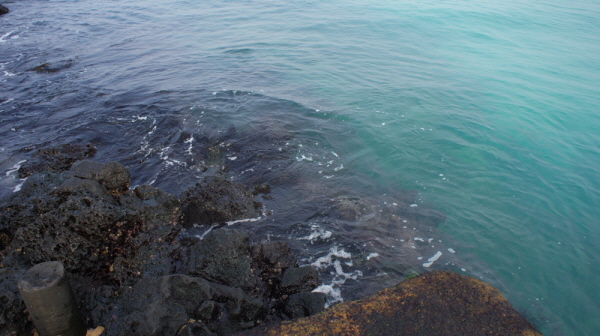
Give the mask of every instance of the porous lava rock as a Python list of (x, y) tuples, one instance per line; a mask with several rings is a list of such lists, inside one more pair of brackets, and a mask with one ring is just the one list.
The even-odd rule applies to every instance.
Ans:
[(127, 191), (130, 185), (130, 174), (128, 170), (118, 162), (109, 162), (105, 164), (101, 164), (88, 160), (83, 160), (75, 163), (70, 170), (71, 176), (96, 181), (100, 183), (111, 192), (116, 194)]
[(326, 296), (324, 293), (316, 292), (301, 292), (289, 296), (284, 303), (284, 313), (291, 319), (310, 316), (322, 312), (326, 301)]
[(57, 146), (38, 149), (29, 160), (22, 164), (18, 171), (19, 178), (25, 178), (37, 172), (51, 171), (60, 172), (70, 169), (72, 164), (80, 160), (92, 158), (96, 152), (96, 148), (89, 144), (85, 145), (69, 144), (63, 144)]
[(261, 215), (262, 203), (254, 201), (254, 196), (252, 190), (245, 185), (220, 176), (211, 176), (205, 178), (194, 186), (183, 193), (180, 198), (182, 203), (182, 225), (186, 228), (190, 228), (195, 224), (206, 225), (256, 217)]
[(311, 266), (302, 266), (304, 267), (291, 268), (287, 269), (283, 275), (280, 285), (280, 291), (285, 294), (305, 292), (313, 291), (320, 283), (319, 274), (315, 267)]
[(250, 247), (248, 234), (245, 231), (223, 228), (218, 230), (214, 230), (207, 234), (203, 240), (190, 247), (189, 270), (189, 274), (194, 274), (215, 282), (226, 285), (236, 287), (254, 287), (257, 280), (251, 269)]
[(493, 335), (504, 336), (508, 335), (531, 336), (542, 335), (537, 329), (515, 310), (503, 295), (494, 287), (473, 277), (447, 271), (433, 271), (404, 281), (392, 288), (388, 288), (362, 300), (339, 304), (320, 314), (283, 323), (266, 328), (257, 328), (247, 331), (240, 335), (336, 335)]
[[(51, 170), (33, 173), (16, 193), (0, 207), (0, 302), (2, 309), (0, 320), (0, 335), (23, 332), (33, 328), (16, 290), (18, 276), (37, 263), (54, 260), (62, 262), (67, 269), (87, 327), (104, 326), (108, 335), (223, 335), (241, 331), (268, 321), (272, 322), (317, 311), (323, 308), (324, 301), (319, 294), (295, 295), (315, 288), (316, 270), (305, 267), (299, 270), (296, 258), (287, 242), (266, 242), (252, 246), (246, 231), (213, 227), (203, 239), (182, 233), (181, 218), (181, 202), (175, 197), (157, 188), (145, 185), (129, 190), (130, 176), (126, 168), (116, 162), (100, 163), (85, 160), (74, 163), (68, 171)], [(254, 202), (252, 193), (246, 186), (219, 177), (205, 179), (202, 189), (192, 189), (185, 200), (187, 205), (195, 203), (194, 194), (212, 202), (213, 209), (219, 207), (216, 200), (223, 199), (221, 219), (232, 220), (256, 216), (260, 205)], [(288, 278), (284, 293), (279, 287), (285, 274)], [(209, 195), (211, 190), (217, 193), (213, 197)]]
[[(167, 257), (162, 251), (165, 247), (155, 242), (169, 243), (181, 229), (177, 222), (179, 203), (175, 197), (149, 186), (136, 188), (137, 192), (126, 191), (130, 177), (126, 168), (114, 161), (104, 164), (87, 161), (80, 161), (72, 166), (70, 171), (60, 173), (52, 172), (35, 173), (26, 180), (21, 190), (4, 206), (0, 216), (0, 232), (7, 242), (2, 244), (7, 247), (3, 253), (3, 262), (6, 266), (21, 267), (30, 267), (37, 263), (54, 260), (61, 261), (72, 274), (91, 276), (96, 280), (114, 282), (130, 282), (132, 274), (139, 274), (148, 268), (146, 261), (139, 258), (153, 255)], [(129, 201), (124, 203), (120, 197)], [(165, 269), (162, 273), (170, 271)]]
[(142, 280), (126, 293), (123, 302), (123, 313), (122, 322), (119, 328), (121, 335), (175, 335), (181, 326), (186, 324), (200, 303), (211, 298), (213, 293), (210, 283), (204, 279), (191, 277), (184, 275), (170, 275), (158, 278), (150, 278)]
[(10, 330), (19, 330), (24, 334), (32, 330), (32, 326), (25, 311), (26, 308), (20, 296), (17, 285), (18, 281), (25, 272), (23, 269), (14, 269), (4, 268), (0, 270), (0, 335), (7, 335), (11, 334), (5, 331)]

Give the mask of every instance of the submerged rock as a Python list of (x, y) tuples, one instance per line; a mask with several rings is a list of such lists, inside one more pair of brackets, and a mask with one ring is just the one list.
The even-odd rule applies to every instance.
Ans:
[(527, 336), (542, 335), (537, 329), (515, 310), (503, 295), (491, 285), (472, 277), (445, 271), (433, 271), (404, 281), (392, 288), (386, 289), (362, 300), (339, 304), (321, 314), (265, 328), (257, 328), (247, 331), (242, 335), (402, 335), (520, 335)]
[(64, 60), (54, 63), (55, 64), (49, 63), (45, 63), (37, 66), (30, 70), (40, 73), (53, 73), (58, 72), (62, 70), (70, 68), (73, 65), (74, 61), (73, 59), (67, 59), (69, 60)]

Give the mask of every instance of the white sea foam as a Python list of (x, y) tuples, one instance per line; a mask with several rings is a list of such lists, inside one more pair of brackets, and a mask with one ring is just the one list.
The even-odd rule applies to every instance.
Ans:
[(5, 38), (9, 37), (14, 31), (11, 31), (5, 34), (0, 37), (0, 43), (4, 43), (6, 42)]
[(325, 268), (332, 265), (332, 260), (336, 258), (348, 259), (351, 258), (351, 254), (347, 252), (343, 249), (340, 250), (338, 246), (334, 246), (330, 249), (328, 254), (317, 259), (312, 265), (320, 269)]
[(450, 248), (448, 248), (448, 251), (451, 253), (456, 253), (456, 251), (454, 249)]
[(186, 150), (186, 154), (191, 155), (192, 155), (193, 143), (194, 138), (192, 134), (190, 137), (190, 138), (185, 140), (184, 143), (189, 144), (189, 146)]
[(424, 267), (428, 268), (429, 267), (442, 256), (442, 252), (441, 251), (437, 251), (435, 255), (428, 259), (428, 262), (423, 264), (423, 268)]
[[(195, 236), (201, 240), (203, 240), (207, 234), (211, 232), (214, 228), (218, 226), (218, 224), (215, 224), (210, 227), (201, 235), (197, 235)], [(194, 223), (194, 227), (197, 227), (196, 223), (195, 225)]]
[[(333, 267), (333, 271), (330, 273), (334, 276), (330, 284), (323, 284), (312, 291), (315, 292), (321, 292), (327, 295), (327, 300), (326, 307), (338, 302), (343, 302), (343, 299), (340, 287), (349, 279), (357, 280), (359, 276), (362, 276), (362, 272), (358, 270), (355, 270), (351, 272), (344, 272), (340, 259), (351, 259), (351, 254), (342, 249), (340, 250), (338, 246), (335, 246), (330, 249), (329, 253), (325, 256), (319, 258), (311, 264), (319, 269), (324, 269), (329, 267)], [(348, 261), (344, 263), (348, 265)]]
[(299, 155), (301, 156), (297, 155), (296, 158), (296, 159), (298, 162), (303, 161), (307, 161), (311, 162), (314, 161), (312, 156), (307, 156), (303, 154)]
[(22, 160), (15, 164), (14, 164), (12, 168), (8, 170), (7, 169), (6, 176), (9, 177), (10, 177), (10, 175), (18, 171), (18, 169), (20, 169), (22, 163), (26, 162), (26, 160)]
[(227, 222), (225, 223), (229, 226), (240, 223), (249, 222), (254, 222), (262, 220), (263, 218), (264, 217), (260, 216), (255, 218), (251, 218), (236, 220)]
[(419, 205), (415, 204), (410, 204), (410, 207), (416, 207)]
[(414, 236), (413, 240), (418, 241), (426, 242), (425, 241), (423, 238), (415, 237)]
[(370, 260), (372, 258), (379, 257), (379, 254), (377, 253), (371, 253), (365, 258), (368, 260)]
[(23, 185), (26, 180), (26, 178), (24, 179), (20, 179), (21, 183), (20, 183), (14, 187), (13, 192), (17, 192), (20, 191)]
[(318, 239), (323, 240), (331, 238), (332, 234), (332, 232), (327, 230), (322, 229), (315, 225), (313, 225), (311, 229), (312, 231), (310, 235), (303, 237), (297, 238), (300, 240), (307, 240), (313, 243)]

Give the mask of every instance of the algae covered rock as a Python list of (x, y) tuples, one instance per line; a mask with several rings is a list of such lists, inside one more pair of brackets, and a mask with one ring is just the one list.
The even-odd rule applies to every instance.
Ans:
[(505, 297), (494, 287), (473, 277), (446, 271), (434, 271), (406, 280), (392, 288), (386, 289), (362, 300), (339, 304), (321, 314), (288, 322), (267, 328), (257, 328), (247, 331), (244, 335), (399, 335), (494, 335), (503, 336), (512, 335), (529, 336), (542, 335), (537, 329), (512, 307)]

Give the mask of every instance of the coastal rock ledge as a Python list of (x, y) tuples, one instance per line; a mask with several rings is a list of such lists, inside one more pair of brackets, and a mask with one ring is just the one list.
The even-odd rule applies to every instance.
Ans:
[(404, 335), (502, 335), (537, 336), (542, 334), (519, 313), (515, 310), (504, 296), (494, 287), (473, 277), (446, 271), (433, 271), (403, 281), (394, 287), (386, 289), (362, 300), (339, 304), (320, 314), (275, 325), (256, 328), (239, 335)]

